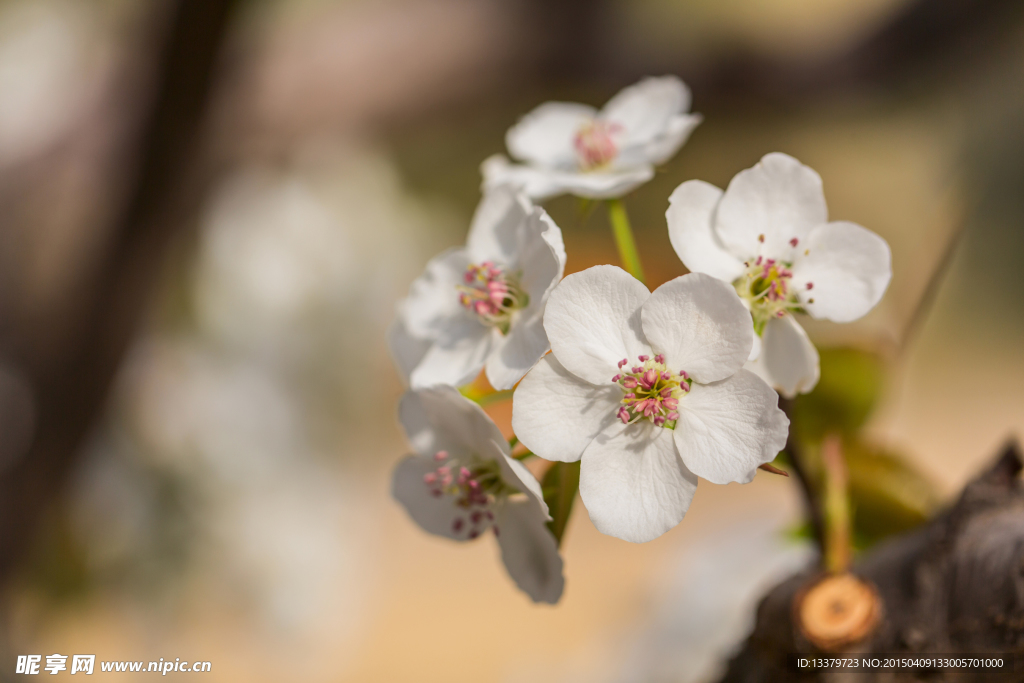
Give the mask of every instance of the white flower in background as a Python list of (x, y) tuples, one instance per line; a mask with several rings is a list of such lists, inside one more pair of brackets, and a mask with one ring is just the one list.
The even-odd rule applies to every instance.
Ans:
[(506, 142), (509, 153), (524, 165), (515, 165), (501, 155), (491, 156), (482, 166), (485, 189), (507, 184), (516, 185), (532, 198), (539, 201), (565, 193), (596, 199), (620, 197), (653, 178), (655, 166), (664, 163), (675, 154), (702, 119), (699, 114), (688, 114), (691, 98), (688, 87), (675, 76), (645, 79), (621, 91), (599, 111), (584, 104), (556, 102), (542, 104), (524, 117), (507, 132)]
[(360, 261), (352, 242), (350, 226), (319, 197), (314, 184), (298, 173), (249, 166), (229, 176), (215, 194), (203, 220), (195, 286), (196, 306), (202, 326), (222, 338), (247, 348), (289, 348), (303, 335), (324, 327), (328, 312), (333, 315), (366, 282), (359, 271)]
[(820, 175), (786, 154), (774, 153), (765, 156), (756, 166), (736, 174), (725, 192), (700, 180), (686, 181), (674, 191), (666, 214), (672, 246), (688, 269), (731, 283), (749, 309), (756, 335), (749, 366), (787, 398), (811, 391), (819, 379), (819, 356), (793, 312), (842, 323), (859, 319), (879, 302), (891, 279), (891, 252), (885, 240), (859, 225), (848, 222), (829, 222)]
[(555, 538), (545, 525), (549, 517), (539, 483), (521, 463), (509, 457), (508, 445), (499, 429), (480, 407), (462, 396), (451, 386), (440, 386), (406, 393), (400, 404), (400, 419), (416, 454), (405, 458), (395, 470), (392, 488), (393, 497), (404, 506), (411, 517), (427, 532), (460, 541), (472, 540), (491, 530), (496, 536), (506, 568), (516, 584), (536, 602), (556, 603), (563, 592), (562, 563)]
[(633, 542), (649, 541), (680, 523), (696, 491), (697, 475), (717, 484), (751, 481), (760, 465), (774, 459), (786, 442), (788, 419), (777, 406), (779, 396), (756, 375), (742, 368), (753, 344), (749, 315), (729, 286), (703, 274), (678, 277), (652, 292), (626, 272), (614, 266), (597, 266), (565, 278), (550, 296), (544, 322), (553, 350), (524, 377), (514, 395), (512, 426), (521, 442), (544, 459), (569, 462), (581, 459), (580, 493), (593, 522), (600, 531)]
[(544, 306), (550, 291), (562, 277), (566, 258), (561, 233), (548, 214), (508, 188), (500, 188), (485, 195), (474, 217), (465, 246), (445, 251), (427, 264), (426, 271), (411, 285), (409, 297), (399, 304), (398, 318), (389, 332), (389, 344), (395, 363), (414, 389), (442, 383), (457, 386), (471, 382), (484, 367), (489, 381), (497, 389), (510, 389), (550, 348), (542, 321)]

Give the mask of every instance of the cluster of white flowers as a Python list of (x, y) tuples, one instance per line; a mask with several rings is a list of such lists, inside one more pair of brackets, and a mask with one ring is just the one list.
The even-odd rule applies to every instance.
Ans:
[(579, 491), (593, 523), (602, 533), (641, 543), (660, 536), (683, 520), (701, 476), (712, 483), (747, 482), (786, 445), (789, 423), (778, 399), (810, 391), (818, 380), (818, 354), (793, 314), (846, 322), (861, 317), (879, 301), (891, 277), (889, 246), (878, 236), (853, 223), (828, 221), (820, 176), (791, 157), (775, 153), (735, 177), (725, 192), (697, 179), (683, 183), (671, 195), (666, 215), (671, 243), (690, 272), (653, 290), (616, 266), (597, 266), (562, 279), (566, 258), (560, 229), (535, 202), (566, 192), (592, 199), (616, 199), (653, 177), (654, 167), (672, 157), (702, 118), (689, 112), (690, 92), (678, 78), (649, 78), (620, 92), (600, 111), (581, 104), (544, 103), (507, 132), (507, 147), (519, 166), (498, 155), (483, 162), (484, 194), (464, 246), (437, 255), (411, 287), (388, 337), (392, 354), (409, 387), (399, 414), (416, 454), (401, 462), (394, 474), (393, 495), (425, 531), (459, 541), (494, 532), (509, 574), (534, 601), (557, 602), (564, 586), (557, 541), (544, 523), (550, 520), (538, 480), (511, 454), (509, 443), (482, 409), (456, 390), (484, 372), (498, 390), (514, 388), (512, 425), (518, 441), (544, 460), (581, 463)]

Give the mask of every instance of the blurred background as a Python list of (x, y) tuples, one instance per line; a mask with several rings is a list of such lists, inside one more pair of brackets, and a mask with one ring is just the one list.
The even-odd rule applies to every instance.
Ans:
[[(710, 680), (749, 629), (757, 597), (811, 556), (793, 532), (801, 504), (792, 482), (762, 474), (748, 487), (702, 485), (684, 523), (658, 540), (638, 546), (598, 534), (579, 506), (562, 545), (568, 586), (558, 607), (535, 606), (507, 579), (491, 539), (460, 545), (422, 534), (388, 496), (390, 470), (406, 450), (394, 413), (402, 388), (382, 341), (396, 304), (431, 255), (462, 241), (479, 195), (479, 161), (504, 148), (504, 132), (522, 114), (549, 98), (599, 104), (644, 75), (679, 74), (706, 119), (674, 160), (627, 201), (652, 286), (686, 272), (668, 244), (664, 214), (671, 189), (692, 177), (720, 185), (770, 151), (785, 151), (821, 172), (832, 219), (853, 220), (886, 237), (893, 249), (894, 280), (880, 307), (857, 324), (808, 326), (819, 346), (867, 349), (883, 360), (883, 392), (865, 428), (871, 443), (899, 453), (947, 501), (1024, 423), (1024, 5), (1009, 0), (5, 0), (0, 3), (0, 665), (0, 680), (12, 680), (17, 654), (96, 654), (98, 660), (207, 659), (216, 681), (681, 682)], [(618, 259), (603, 214), (563, 197), (546, 206), (565, 233), (569, 272)], [(490, 412), (507, 430), (511, 405), (498, 404)]]

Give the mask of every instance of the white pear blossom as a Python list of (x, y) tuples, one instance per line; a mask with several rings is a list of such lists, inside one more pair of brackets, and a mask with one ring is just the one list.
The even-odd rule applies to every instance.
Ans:
[(787, 154), (775, 153), (765, 155), (757, 165), (736, 175), (725, 191), (697, 179), (683, 183), (671, 194), (667, 218), (670, 238), (675, 251), (690, 271), (709, 275), (732, 284), (750, 312), (756, 336), (748, 368), (758, 373), (787, 398), (813, 390), (819, 378), (819, 359), (817, 351), (793, 314), (798, 313), (842, 323), (859, 319), (879, 302), (891, 279), (891, 252), (884, 239), (859, 225), (846, 221), (829, 222), (820, 175)]
[(689, 89), (681, 80), (673, 76), (647, 78), (619, 92), (599, 111), (587, 105), (561, 102), (546, 102), (526, 115), (507, 132), (506, 143), (509, 153), (524, 165), (515, 165), (502, 155), (493, 156), (483, 162), (484, 187), (489, 188), (508, 183), (521, 187), (526, 194), (538, 201), (566, 193), (596, 199), (620, 197), (653, 178), (655, 166), (664, 163), (676, 153), (702, 119), (701, 115), (688, 113), (691, 101)]
[(389, 332), (389, 344), (395, 363), (414, 389), (443, 383), (458, 386), (470, 382), (485, 368), (488, 380), (496, 389), (511, 389), (550, 347), (542, 323), (545, 301), (563, 274), (566, 257), (560, 229), (543, 210), (508, 188), (499, 188), (486, 194), (475, 213), (465, 246), (447, 250), (429, 262), (424, 273), (411, 285), (409, 297), (400, 303), (398, 317)]
[(400, 403), (400, 419), (415, 453), (401, 461), (394, 472), (392, 492), (416, 523), (429, 533), (461, 541), (472, 540), (491, 530), (496, 536), (507, 571), (519, 587), (536, 602), (557, 603), (564, 588), (563, 565), (554, 537), (545, 525), (550, 516), (538, 482), (522, 463), (509, 457), (509, 447), (499, 429), (480, 407), (462, 396), (451, 386), (440, 386), (406, 392)]
[(742, 367), (750, 352), (753, 337), (748, 313), (730, 286), (702, 273), (681, 276), (651, 291), (618, 267), (604, 265), (566, 277), (550, 296), (544, 322), (553, 349), (524, 377), (513, 397), (513, 427), (520, 441), (544, 459), (569, 462), (581, 460), (580, 493), (595, 526), (604, 533), (635, 542), (650, 541), (680, 523), (690, 504), (700, 476), (717, 484), (751, 481), (760, 465), (771, 461), (785, 445), (789, 421), (778, 407), (778, 396), (763, 380)]

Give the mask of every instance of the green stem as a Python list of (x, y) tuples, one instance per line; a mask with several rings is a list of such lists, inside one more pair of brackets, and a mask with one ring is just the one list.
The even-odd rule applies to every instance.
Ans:
[(560, 546), (561, 544), (579, 487), (580, 467), (580, 461), (570, 463), (560, 462), (554, 462), (542, 478), (542, 492), (552, 518), (547, 525)]
[(834, 434), (829, 434), (822, 443), (822, 462), (825, 475), (825, 498), (824, 502), (825, 530), (825, 569), (831, 573), (843, 573), (849, 569), (852, 551), (850, 503), (848, 489), (848, 476), (840, 438)]
[(645, 278), (638, 251), (625, 207), (622, 201), (618, 199), (612, 199), (607, 202), (609, 218), (622, 265), (628, 272), (641, 282), (645, 284)]

